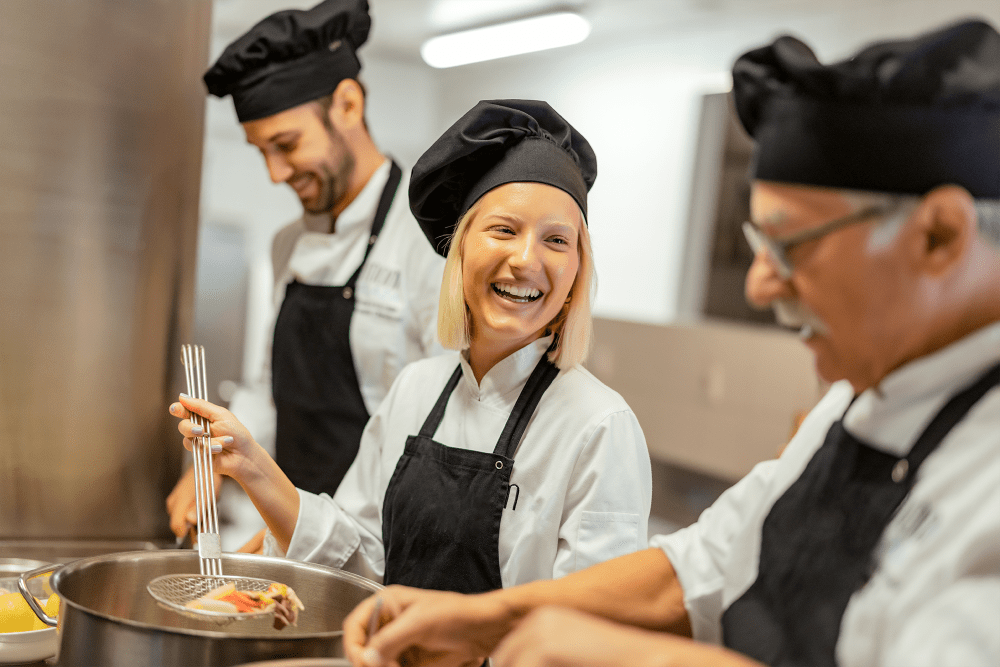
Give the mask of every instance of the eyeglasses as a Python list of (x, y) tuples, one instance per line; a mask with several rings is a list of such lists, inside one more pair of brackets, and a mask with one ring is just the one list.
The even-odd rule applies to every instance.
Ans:
[(787, 255), (789, 250), (799, 244), (820, 238), (843, 227), (864, 222), (875, 216), (887, 214), (893, 210), (894, 205), (874, 205), (851, 213), (843, 217), (829, 221), (815, 228), (804, 231), (781, 240), (770, 237), (755, 223), (750, 220), (743, 222), (742, 230), (755, 255), (765, 250), (771, 258), (780, 276), (786, 280), (791, 277), (793, 266)]

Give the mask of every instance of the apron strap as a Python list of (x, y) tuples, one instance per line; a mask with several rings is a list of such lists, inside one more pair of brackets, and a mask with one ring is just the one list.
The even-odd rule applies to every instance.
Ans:
[(1000, 384), (1000, 363), (997, 363), (981, 376), (971, 385), (950, 399), (925, 429), (911, 449), (906, 458), (907, 466), (897, 482), (901, 482), (905, 476), (908, 486), (912, 486), (915, 479), (914, 473), (928, 456), (951, 430), (990, 389)]
[(512, 459), (524, 432), (543, 394), (558, 374), (559, 370), (548, 358), (548, 350), (542, 356), (521, 392), (499, 438), (493, 453)]
[(401, 180), (401, 170), (395, 161), (391, 160), (390, 172), (388, 180), (382, 192), (372, 225), (370, 237), (362, 261), (345, 285), (353, 291), (360, 274), (383, 226), (389, 210)]
[(460, 363), (456, 368), (425, 421), (419, 432), (420, 436), (432, 439), (443, 417), (447, 403), (451, 395), (463, 375)]

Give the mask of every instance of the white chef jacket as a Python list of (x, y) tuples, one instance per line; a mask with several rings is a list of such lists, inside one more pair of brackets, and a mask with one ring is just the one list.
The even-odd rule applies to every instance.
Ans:
[[(952, 430), (920, 467), (915, 485), (884, 532), (875, 553), (877, 568), (869, 582), (852, 596), (842, 620), (835, 655), (840, 667), (971, 667), (1000, 665), (1000, 388), (993, 387)], [(993, 323), (932, 354), (913, 361), (891, 373), (875, 388), (864, 391), (851, 406), (853, 389), (846, 381), (836, 383), (807, 417), (779, 460), (759, 464), (745, 478), (725, 492), (693, 525), (671, 535), (654, 537), (650, 543), (663, 549), (677, 572), (696, 639), (721, 644), (721, 614), (751, 586), (757, 576), (762, 524), (774, 503), (796, 480), (823, 441), (830, 425), (843, 415), (846, 430), (872, 447), (901, 458), (906, 455), (926, 426), (949, 399), (1000, 360), (1000, 323)]]
[[(374, 413), (402, 368), (411, 361), (444, 352), (437, 339), (437, 309), (445, 259), (435, 252), (410, 213), (407, 194), (410, 174), (405, 170), (380, 234), (356, 283), (355, 308), (349, 331), (350, 345), (362, 397), (369, 414)], [(278, 231), (272, 243), (274, 286), (272, 328), (284, 298), (286, 286), (294, 280), (311, 285), (334, 286), (345, 284), (363, 260), (378, 204), (391, 169), (388, 158), (374, 173), (364, 188), (337, 218), (334, 234), (329, 233), (330, 215), (306, 215)], [(271, 335), (268, 339), (265, 367), (261, 380), (235, 392), (229, 409), (250, 429), (259, 443), (273, 455), (275, 414), (270, 385)]]
[[(498, 534), (501, 577), (504, 587), (560, 576), (645, 547), (651, 496), (651, 468), (645, 440), (637, 419), (622, 397), (578, 365), (561, 371), (544, 393), (515, 453), (511, 484), (519, 490), (509, 495)], [(461, 363), (462, 377), (450, 398), (434, 440), (447, 446), (491, 453), (524, 384), (553, 339), (547, 336), (510, 355), (492, 368), (478, 385), (464, 354), (452, 353), (416, 362), (405, 368), (364, 430), (359, 453), (333, 498), (299, 490), (301, 507), (287, 556), (341, 568), (356, 552), (370, 573), (379, 579), (385, 571), (381, 513), (385, 493), (408, 436), (417, 434), (455, 368)]]

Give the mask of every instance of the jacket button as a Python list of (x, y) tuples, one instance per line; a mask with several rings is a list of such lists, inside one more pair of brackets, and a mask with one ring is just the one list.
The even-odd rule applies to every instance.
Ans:
[(353, 291), (351, 287), (345, 287), (343, 291), (343, 297), (346, 299), (351, 299), (353, 295)]
[(891, 478), (896, 483), (900, 483), (906, 478), (908, 471), (908, 461), (905, 459), (899, 459), (891, 471)]

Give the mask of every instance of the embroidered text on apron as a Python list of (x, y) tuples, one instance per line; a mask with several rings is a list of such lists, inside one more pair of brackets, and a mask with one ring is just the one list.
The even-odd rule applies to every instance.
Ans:
[(276, 441), (276, 461), (295, 486), (314, 493), (334, 493), (357, 454), (362, 432), (369, 416), (361, 394), (349, 340), (350, 325), (355, 305), (354, 293), (357, 280), (382, 228), (401, 178), (401, 169), (392, 161), (388, 180), (382, 192), (363, 260), (344, 286), (309, 285), (294, 281), (288, 285), (275, 326), (272, 356), (272, 391), (277, 414)]
[(445, 446), (432, 439), (442, 419), (447, 402), (462, 375), (461, 366), (456, 369), (418, 434), (409, 437), (386, 491), (383, 509), (383, 539), (385, 550), (385, 584), (403, 584), (420, 588), (469, 593), (484, 592), (502, 587), (498, 540), (502, 513), (507, 501), (514, 454), (541, 397), (559, 372), (544, 354), (536, 366), (519, 395), (492, 454)]
[(723, 613), (722, 624), (725, 645), (771, 666), (833, 667), (842, 616), (852, 594), (866, 583), (875, 568), (873, 553), (883, 532), (914, 483), (919, 466), (983, 395), (1000, 383), (1000, 363), (967, 388), (950, 399), (921, 434), (907, 456), (899, 459), (866, 445), (845, 430), (840, 419), (832, 425), (823, 443), (802, 474), (774, 504), (763, 524), (758, 576), (754, 584)]

